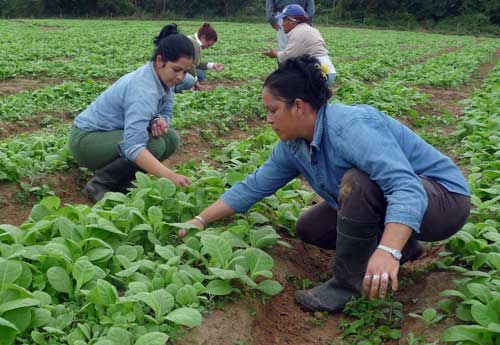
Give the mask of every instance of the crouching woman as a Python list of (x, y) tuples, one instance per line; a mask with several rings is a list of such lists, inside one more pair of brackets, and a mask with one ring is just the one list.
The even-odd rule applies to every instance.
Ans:
[(423, 250), (417, 241), (436, 241), (445, 239), (456, 233), (466, 221), (470, 208), (470, 196), (464, 177), (453, 162), (401, 123), (368, 105), (327, 104), (331, 94), (316, 57), (301, 56), (286, 61), (265, 80), (261, 98), (267, 111), (267, 120), (281, 140), (275, 147), (267, 161), (242, 182), (236, 184), (190, 222), (201, 228), (211, 222), (238, 212), (244, 212), (259, 200), (272, 194), (294, 178), (302, 174), (312, 187), (325, 201), (304, 212), (297, 224), (297, 232), (302, 240), (320, 247), (337, 250), (331, 279), (312, 289), (296, 292), (296, 302), (306, 310), (333, 312), (340, 310), (351, 297), (359, 297), (363, 291), (370, 297), (385, 297), (389, 285), (396, 291), (400, 264), (419, 256)]
[(83, 191), (93, 202), (100, 200), (106, 192), (125, 192), (139, 169), (154, 175), (167, 178), (179, 186), (188, 186), (191, 182), (187, 177), (175, 173), (160, 162), (177, 150), (180, 140), (178, 134), (171, 127), (173, 107), (173, 88), (184, 79), (186, 72), (192, 66), (194, 51), (192, 43), (186, 36), (179, 34), (175, 25), (166, 25), (154, 41), (156, 47), (150, 62), (121, 78), (105, 91), (86, 109), (76, 117), (70, 136), (69, 145), (74, 157), (80, 166), (95, 170), (95, 174), (86, 185)]

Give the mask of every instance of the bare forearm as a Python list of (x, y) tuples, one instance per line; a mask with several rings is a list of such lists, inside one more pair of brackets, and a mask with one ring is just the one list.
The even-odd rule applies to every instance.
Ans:
[(141, 168), (147, 172), (153, 175), (160, 177), (171, 178), (173, 174), (171, 170), (162, 164), (159, 160), (154, 157), (148, 149), (143, 149), (139, 154), (136, 159), (136, 164)]
[(401, 250), (404, 246), (414, 231), (409, 227), (405, 225), (397, 223), (387, 223), (381, 240), (380, 244), (387, 246), (394, 249)]
[(225, 202), (220, 199), (216, 201), (199, 214), (204, 219), (207, 224), (214, 221), (219, 220), (234, 214), (236, 212), (232, 208), (228, 206)]

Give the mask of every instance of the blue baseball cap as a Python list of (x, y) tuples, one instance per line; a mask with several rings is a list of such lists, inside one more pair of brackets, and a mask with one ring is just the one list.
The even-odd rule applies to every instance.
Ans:
[(286, 17), (290, 17), (301, 16), (308, 17), (307, 14), (301, 6), (296, 4), (290, 4), (292, 5), (287, 5), (283, 10), (283, 11), (275, 16), (276, 19), (282, 19)]

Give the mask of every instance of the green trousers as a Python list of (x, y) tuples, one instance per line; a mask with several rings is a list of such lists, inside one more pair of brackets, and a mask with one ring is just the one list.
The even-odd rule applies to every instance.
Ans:
[[(123, 130), (107, 131), (97, 131), (89, 132), (83, 131), (73, 126), (70, 134), (69, 145), (71, 151), (75, 159), (80, 166), (93, 170), (100, 169), (120, 156), (119, 143), (123, 141)], [(175, 130), (169, 128), (166, 134), (160, 137), (150, 137), (147, 143), (147, 148), (157, 159), (161, 161), (167, 158), (174, 153), (180, 144), (180, 140), (179, 136)]]

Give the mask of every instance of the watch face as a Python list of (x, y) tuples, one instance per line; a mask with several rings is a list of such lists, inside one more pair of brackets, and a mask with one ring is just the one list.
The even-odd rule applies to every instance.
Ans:
[(400, 260), (402, 256), (402, 253), (399, 251), (394, 251), (393, 256), (398, 260)]

